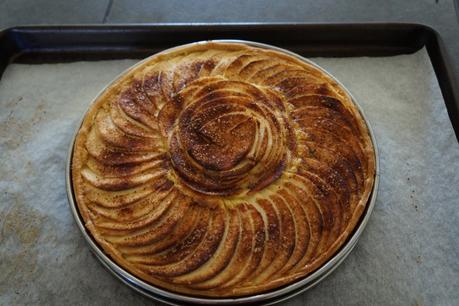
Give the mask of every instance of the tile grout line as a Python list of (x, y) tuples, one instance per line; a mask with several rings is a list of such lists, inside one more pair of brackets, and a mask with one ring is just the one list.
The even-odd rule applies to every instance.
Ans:
[(102, 22), (104, 24), (106, 23), (107, 19), (112, 7), (113, 3), (114, 0), (109, 0), (109, 2), (105, 11)]

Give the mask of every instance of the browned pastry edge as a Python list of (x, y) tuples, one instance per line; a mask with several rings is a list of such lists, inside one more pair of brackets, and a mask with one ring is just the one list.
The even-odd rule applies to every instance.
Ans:
[[(326, 253), (321, 254), (317, 260), (306, 266), (300, 271), (294, 274), (288, 274), (273, 281), (268, 281), (261, 284), (227, 289), (203, 291), (182, 287), (178, 290), (175, 284), (160, 280), (140, 270), (128, 261), (109, 243), (98, 233), (90, 219), (88, 209), (85, 203), (85, 196), (81, 189), (83, 182), (80, 172), (87, 159), (87, 153), (85, 149), (85, 141), (97, 114), (99, 110), (105, 103), (119, 94), (123, 84), (129, 83), (135, 73), (144, 67), (160, 61), (164, 61), (180, 54), (209, 49), (235, 50), (254, 49), (243, 44), (229, 43), (210, 43), (182, 47), (169, 52), (156, 55), (122, 75), (105, 90), (91, 106), (85, 117), (75, 140), (72, 161), (72, 183), (77, 204), (86, 226), (107, 255), (111, 257), (117, 264), (131, 273), (152, 284), (167, 290), (196, 296), (219, 297), (234, 297), (250, 295), (264, 292), (287, 285), (308, 275), (319, 268), (333, 256), (348, 239), (355, 229), (365, 209), (374, 184), (375, 168), (375, 159), (373, 146), (368, 129), (358, 109), (353, 103), (349, 95), (332, 79), (327, 75), (320, 72), (328, 82), (341, 97), (341, 101), (353, 115), (357, 122), (364, 145), (363, 150), (368, 159), (368, 174), (365, 180), (363, 193), (344, 232), (339, 236)], [(277, 51), (257, 49), (258, 51), (293, 62), (297, 65), (311, 69), (311, 65), (305, 63), (300, 60)], [(312, 69), (319, 71), (316, 67)]]

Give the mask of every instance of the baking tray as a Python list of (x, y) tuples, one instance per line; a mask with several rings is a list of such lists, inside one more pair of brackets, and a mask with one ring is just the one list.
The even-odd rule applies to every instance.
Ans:
[(9, 28), (0, 32), (0, 77), (8, 64), (12, 62), (23, 63), (46, 63), (67, 62), (83, 60), (98, 60), (136, 58), (144, 58), (159, 51), (175, 46), (197, 41), (212, 39), (238, 39), (254, 41), (270, 44), (292, 51), (306, 57), (320, 56), (325, 57), (374, 56), (385, 56), (414, 53), (423, 47), (426, 47), (437, 77), (451, 122), (458, 140), (459, 140), (459, 83), (448, 56), (441, 36), (433, 29), (425, 25), (412, 23), (381, 23), (329, 24), (287, 23), (268, 24), (264, 23), (254, 23), (246, 24), (164, 24), (142, 25), (96, 25), (62, 26), (30, 26)]
[[(287, 54), (315, 67), (328, 75), (345, 90), (359, 110), (368, 128), (375, 153), (375, 178), (373, 188), (363, 214), (355, 229), (346, 242), (331, 258), (318, 269), (305, 277), (286, 286), (256, 295), (233, 298), (207, 298), (197, 297), (176, 293), (153, 286), (125, 270), (113, 261), (98, 244), (86, 228), (82, 217), (77, 206), (73, 189), (71, 170), (71, 164), (75, 139), (83, 120), (84, 116), (76, 130), (69, 148), (66, 169), (66, 185), (69, 204), (76, 223), (90, 247), (107, 270), (113, 274), (124, 283), (133, 289), (150, 298), (171, 305), (191, 304), (210, 305), (256, 305), (271, 305), (288, 299), (316, 285), (337, 268), (350, 253), (357, 243), (369, 219), (375, 205), (379, 182), (379, 158), (377, 146), (373, 131), (363, 111), (356, 100), (348, 89), (328, 72), (313, 62), (287, 50), (274, 46), (251, 41), (237, 40), (212, 40), (216, 42), (233, 43), (240, 43), (255, 47), (277, 51)], [(95, 97), (92, 104), (105, 92), (107, 87), (136, 67), (150, 59), (146, 58), (120, 74)], [(166, 52), (192, 45), (204, 43), (202, 41), (179, 46), (166, 50)]]
[[(217, 25), (202, 24), (198, 25), (113, 26), (84, 26), (20, 27), (10, 29), (0, 32), (0, 74), (10, 62), (25, 63), (50, 63), (75, 61), (132, 58), (142, 58), (169, 47), (197, 40), (221, 38), (234, 39), (249, 39), (275, 45), (295, 52), (305, 56), (385, 56), (412, 53), (425, 46), (431, 58), (456, 135), (458, 135), (458, 90), (456, 78), (448, 65), (449, 61), (445, 53), (441, 39), (435, 31), (422, 25), (414, 24), (350, 24), (340, 25), (285, 24)], [(300, 293), (308, 288), (300, 288), (291, 295)], [(129, 278), (122, 280), (129, 282)]]

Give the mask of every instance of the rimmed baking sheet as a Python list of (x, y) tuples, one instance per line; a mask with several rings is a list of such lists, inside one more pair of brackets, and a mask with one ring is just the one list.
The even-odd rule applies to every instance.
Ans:
[[(289, 301), (289, 305), (301, 305), (305, 302), (321, 304), (356, 304), (370, 301), (374, 304), (446, 304), (458, 301), (459, 273), (456, 261), (458, 255), (459, 216), (456, 207), (459, 196), (459, 150), (431, 64), (424, 49), (414, 54), (379, 58), (313, 58), (313, 60), (336, 76), (356, 97), (372, 125), (380, 151), (381, 179), (377, 202), (371, 219), (354, 251), (335, 272), (319, 285)], [(107, 273), (90, 252), (74, 223), (67, 204), (64, 173), (66, 156), (71, 137), (79, 122), (80, 117), (99, 90), (121, 71), (134, 64), (136, 60), (113, 61), (36, 65), (13, 64), (8, 66), (0, 82), (0, 152), (1, 156), (0, 207), (0, 294), (5, 304), (22, 303), (103, 303), (138, 304), (147, 303), (146, 299), (127, 287)]]

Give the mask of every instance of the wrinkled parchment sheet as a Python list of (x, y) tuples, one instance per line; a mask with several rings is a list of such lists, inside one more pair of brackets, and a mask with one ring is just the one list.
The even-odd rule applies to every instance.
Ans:
[[(380, 186), (375, 208), (367, 227), (354, 250), (339, 268), (316, 287), (288, 301), (286, 305), (418, 305), (459, 305), (459, 149), (431, 63), (425, 49), (414, 54), (379, 58), (318, 58), (312, 59), (337, 77), (355, 96), (373, 127), (380, 155)], [(138, 61), (134, 60), (109, 61), (35, 65), (13, 64), (7, 67), (0, 84), (0, 304), (81, 305), (151, 305), (150, 301), (127, 287), (106, 271), (91, 252), (75, 224), (68, 205), (65, 184), (65, 164), (71, 139), (81, 117), (96, 94), (119, 73)]]

